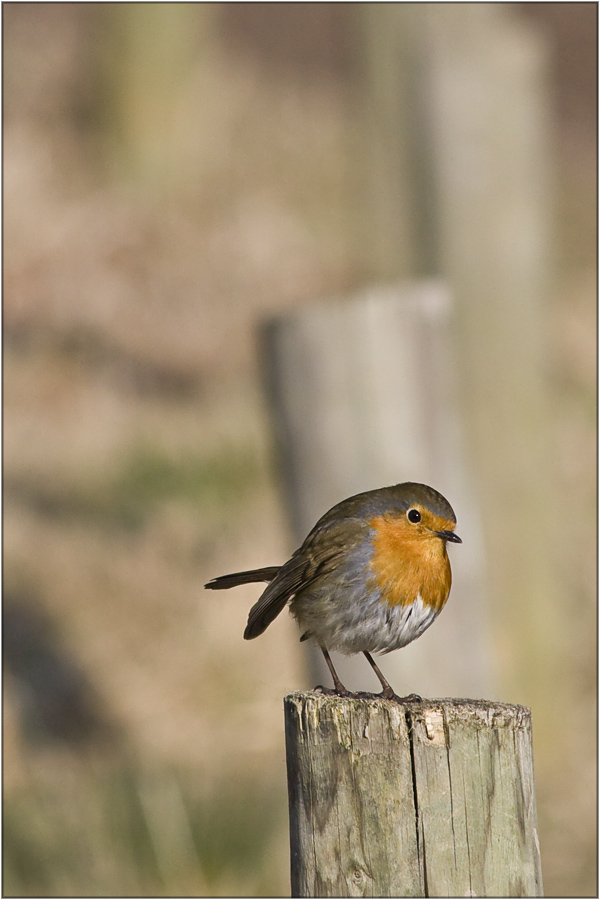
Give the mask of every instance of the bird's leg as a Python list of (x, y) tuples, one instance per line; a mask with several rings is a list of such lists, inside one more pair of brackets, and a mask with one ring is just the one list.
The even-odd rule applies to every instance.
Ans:
[(398, 697), (389, 683), (385, 678), (383, 674), (378, 667), (372, 657), (367, 651), (363, 651), (364, 654), (367, 660), (380, 681), (383, 689), (379, 696), (385, 699), (400, 701), (409, 701), (418, 702), (422, 700), (422, 698), (416, 694), (412, 694), (404, 698)]
[(344, 697), (350, 696), (350, 694), (344, 686), (338, 676), (328, 652), (326, 648), (320, 645), (320, 647), (334, 682), (334, 690), (328, 689), (320, 685), (319, 685), (314, 689), (326, 693), (332, 693)]
[(391, 686), (385, 678), (383, 674), (378, 667), (372, 657), (367, 651), (363, 651), (364, 655), (381, 683), (383, 689), (380, 695), (386, 699), (396, 699), (396, 695)]

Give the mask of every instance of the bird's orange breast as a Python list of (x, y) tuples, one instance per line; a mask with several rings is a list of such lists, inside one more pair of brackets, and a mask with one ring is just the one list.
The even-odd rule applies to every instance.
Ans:
[(423, 604), (440, 612), (447, 601), (451, 585), (451, 571), (444, 541), (433, 534), (416, 534), (407, 521), (396, 516), (384, 515), (375, 517), (369, 523), (374, 532), (373, 543), (373, 552), (370, 563), (372, 577), (382, 594), (382, 602), (386, 602), (391, 606), (412, 604), (420, 593)]

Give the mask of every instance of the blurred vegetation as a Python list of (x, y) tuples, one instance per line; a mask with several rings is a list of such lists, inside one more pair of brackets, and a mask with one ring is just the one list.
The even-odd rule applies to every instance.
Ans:
[(118, 468), (102, 480), (90, 473), (79, 483), (65, 483), (17, 478), (9, 479), (5, 487), (8, 494), (31, 507), (37, 514), (46, 518), (63, 520), (80, 519), (85, 524), (111, 531), (115, 529), (139, 530), (163, 504), (174, 503), (186, 505), (205, 514), (241, 500), (256, 483), (261, 475), (257, 460), (249, 448), (224, 447), (220, 453), (209, 456), (190, 456), (176, 459), (157, 448), (149, 445), (132, 450), (121, 460)]
[(25, 788), (13, 791), (4, 808), (4, 896), (214, 896), (225, 891), (231, 895), (286, 893), (286, 883), (278, 885), (268, 858), (278, 835), (286, 832), (287, 820), (281, 798), (266, 785), (243, 781), (212, 783), (203, 796), (198, 796), (199, 775), (164, 766), (151, 771), (135, 760), (116, 769), (91, 758), (85, 772), (80, 761), (73, 761), (70, 773), (62, 770), (35, 775)]

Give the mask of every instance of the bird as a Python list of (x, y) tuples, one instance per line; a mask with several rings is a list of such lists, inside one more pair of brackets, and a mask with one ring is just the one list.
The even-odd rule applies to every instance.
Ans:
[(346, 655), (363, 653), (381, 683), (382, 691), (375, 696), (390, 700), (421, 699), (416, 695), (398, 697), (372, 657), (372, 653), (387, 653), (405, 646), (423, 634), (443, 609), (448, 599), (452, 579), (447, 543), (463, 543), (455, 531), (456, 517), (452, 507), (442, 494), (425, 484), (406, 482), (357, 494), (336, 504), (318, 520), (301, 545), (283, 565), (266, 567), (215, 577), (204, 586), (208, 589), (221, 590), (248, 583), (268, 582), (267, 586), (249, 613), (243, 639), (250, 640), (261, 635), (287, 604), (301, 629), (301, 641), (311, 640), (320, 647), (334, 683), (334, 690), (318, 685), (318, 690), (343, 697), (367, 695), (349, 692), (337, 674), (330, 656), (331, 649)]

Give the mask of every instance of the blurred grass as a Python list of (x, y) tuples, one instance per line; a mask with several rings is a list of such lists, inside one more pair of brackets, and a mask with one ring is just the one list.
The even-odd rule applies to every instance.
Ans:
[(139, 764), (125, 763), (118, 769), (92, 765), (86, 771), (78, 764), (67, 774), (59, 766), (50, 779), (47, 772), (22, 789), (11, 792), (4, 809), (4, 896), (187, 896), (229, 894), (269, 896), (287, 894), (288, 886), (269, 858), (274, 840), (286, 832), (285, 799), (264, 785), (237, 780), (214, 783), (200, 792), (196, 775), (167, 766), (150, 769)]
[(39, 514), (50, 519), (82, 519), (88, 524), (96, 524), (105, 529), (139, 530), (161, 505), (173, 501), (204, 510), (225, 508), (244, 497), (261, 477), (259, 462), (251, 449), (227, 446), (211, 455), (190, 455), (175, 457), (156, 447), (145, 445), (133, 450), (103, 479), (91, 474), (85, 481), (61, 482), (30, 478), (8, 477), (6, 484), (7, 495), (27, 504)]

